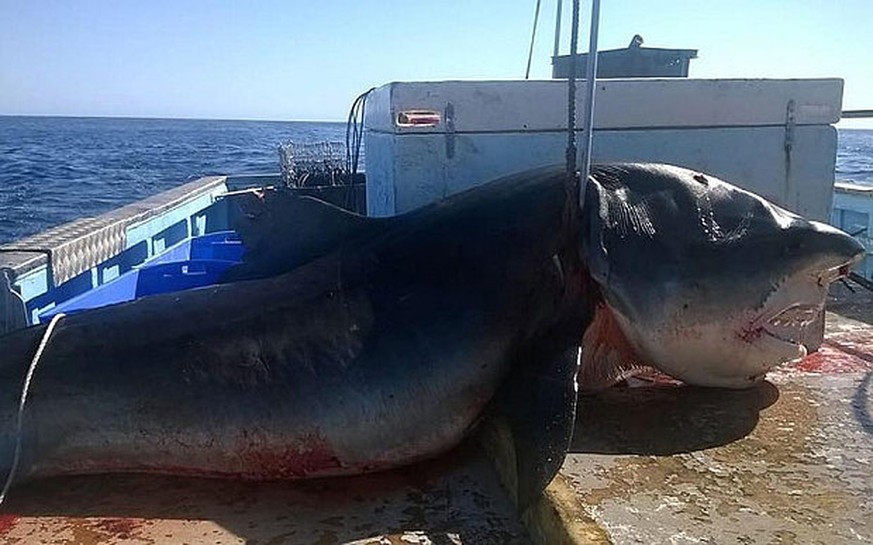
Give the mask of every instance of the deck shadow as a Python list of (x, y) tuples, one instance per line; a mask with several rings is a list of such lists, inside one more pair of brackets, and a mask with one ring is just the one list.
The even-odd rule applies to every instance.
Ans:
[(873, 416), (871, 413), (870, 407), (873, 402), (873, 371), (866, 374), (857, 388), (852, 400), (852, 408), (856, 418), (864, 431), (873, 436)]
[(831, 285), (829, 290), (827, 302), (827, 310), (858, 321), (873, 325), (873, 292), (862, 287), (850, 283), (838, 282)]
[(614, 388), (592, 395), (579, 395), (575, 433), (571, 445), (571, 452), (578, 453), (656, 455), (672, 455), (724, 445), (747, 436), (758, 423), (760, 411), (775, 403), (779, 396), (778, 389), (771, 382), (763, 381), (753, 387), (743, 390), (704, 388), (690, 386), (631, 388)]
[(401, 536), (414, 531), (436, 545), (453, 543), (459, 538), (462, 543), (525, 544), (529, 540), (488, 461), (477, 451), (463, 445), (459, 450), (431, 462), (370, 475), (291, 482), (256, 482), (127, 474), (83, 476), (43, 479), (14, 488), (0, 518), (0, 535), (26, 532), (28, 542), (51, 542), (88, 537), (95, 543), (148, 540), (199, 543), (225, 543), (234, 535), (251, 544), (307, 543), (334, 544), (353, 542), (380, 544), (379, 536), (387, 536), (391, 543), (404, 543)]

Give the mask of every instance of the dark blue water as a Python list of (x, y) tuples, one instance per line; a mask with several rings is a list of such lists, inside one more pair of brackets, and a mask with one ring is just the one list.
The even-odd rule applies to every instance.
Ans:
[[(291, 141), (345, 141), (345, 124), (335, 123), (81, 118), (0, 117), (0, 244), (79, 218), (96, 215), (176, 186), (203, 175), (216, 174), (239, 174), (278, 171), (277, 145)], [(873, 130), (840, 130), (836, 178), (873, 184)]]
[(837, 181), (851, 181), (873, 185), (873, 130), (839, 130), (838, 150), (837, 154), (836, 177)]
[(204, 175), (279, 172), (277, 147), (280, 143), (316, 141), (345, 141), (345, 124), (334, 123), (135, 119), (23, 117), (0, 117), (0, 244), (79, 218), (97, 215), (117, 207), (152, 195)]

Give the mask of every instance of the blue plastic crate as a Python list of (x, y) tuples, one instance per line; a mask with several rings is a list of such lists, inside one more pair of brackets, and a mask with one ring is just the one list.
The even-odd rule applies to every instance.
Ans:
[(62, 312), (66, 314), (70, 314), (86, 310), (133, 300), (136, 296), (137, 283), (139, 270), (133, 270), (93, 289), (71, 298), (47, 310), (41, 312), (38, 316), (41, 323), (48, 321), (56, 314)]
[(185, 240), (147, 261), (145, 265), (203, 259), (214, 260), (226, 260), (234, 262), (241, 262), (245, 248), (238, 234), (233, 231), (221, 231)]
[(245, 249), (238, 235), (232, 231), (222, 231), (184, 241), (152, 259), (137, 269), (128, 272), (115, 279), (61, 303), (38, 314), (40, 322), (45, 322), (60, 311), (69, 314), (86, 310), (130, 301), (143, 296), (174, 292), (216, 284), (227, 269), (241, 260)]
[(222, 231), (191, 239), (189, 258), (193, 260), (197, 259), (220, 260), (225, 260), (234, 262), (238, 262), (242, 260), (245, 249), (242, 241), (237, 233), (233, 231)]
[(179, 262), (158, 264), (140, 269), (137, 282), (135, 296), (138, 297), (179, 291), (216, 284), (227, 269), (234, 265), (234, 261), (197, 259)]

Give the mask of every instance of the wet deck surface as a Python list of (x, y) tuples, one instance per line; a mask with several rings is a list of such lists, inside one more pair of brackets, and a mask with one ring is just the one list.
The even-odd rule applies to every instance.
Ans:
[(250, 483), (148, 476), (95, 476), (45, 480), (15, 488), (0, 518), (0, 542), (8, 544), (53, 543), (71, 545), (176, 543), (181, 544), (310, 544), (329, 545), (344, 543), (375, 545), (528, 544), (526, 533), (500, 487), (493, 469), (479, 452), (468, 447), (432, 463), (374, 475), (294, 483)]
[(726, 391), (679, 387), (613, 389), (600, 395), (581, 399), (573, 450), (561, 470), (574, 490), (575, 499), (615, 543), (873, 543), (873, 326), (857, 319), (870, 321), (873, 306), (839, 301), (830, 307), (853, 313), (855, 320), (831, 313), (827, 315), (827, 338), (819, 354), (809, 357), (801, 366), (770, 373), (767, 381), (748, 391)]

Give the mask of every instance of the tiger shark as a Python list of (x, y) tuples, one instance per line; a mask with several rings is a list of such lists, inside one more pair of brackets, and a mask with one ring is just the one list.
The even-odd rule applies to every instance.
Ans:
[(0, 466), (12, 470), (14, 446), (22, 447), (16, 478), (103, 472), (138, 472), (252, 479), (295, 479), (371, 472), (433, 457), (457, 445), (487, 413), (507, 420), (515, 445), (521, 505), (536, 497), (560, 467), (572, 436), (578, 379), (584, 387), (600, 387), (641, 366), (651, 366), (691, 384), (736, 388), (751, 386), (774, 366), (803, 356), (802, 329), (822, 309), (828, 284), (846, 273), (864, 250), (854, 239), (828, 226), (802, 218), (713, 176), (665, 164), (596, 165), (583, 188), (582, 207), (568, 197), (566, 173), (554, 167), (509, 176), (393, 218), (364, 218), (308, 197), (271, 192), (239, 227), (248, 249), (245, 261), (230, 271), (224, 283), (71, 314), (57, 321), (34, 373), (25, 410), (17, 411), (24, 378), (47, 325), (39, 325), (0, 336)]

